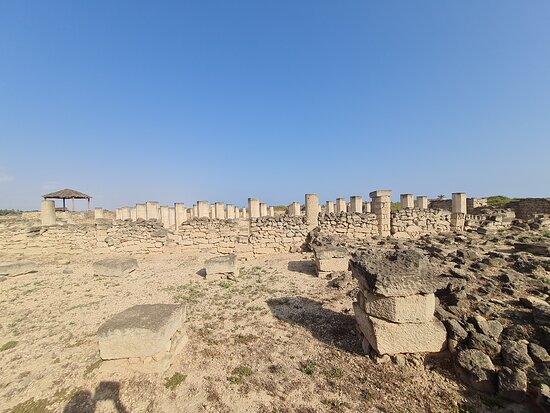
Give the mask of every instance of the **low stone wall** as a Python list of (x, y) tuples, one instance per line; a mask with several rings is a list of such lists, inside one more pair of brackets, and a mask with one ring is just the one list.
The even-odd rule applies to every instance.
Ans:
[(51, 252), (71, 254), (78, 254), (89, 250), (95, 247), (96, 243), (96, 234), (95, 225), (77, 225), (71, 224), (48, 227), (35, 226), (34, 220), (27, 220), (21, 217), (17, 219), (5, 219), (0, 221), (0, 253), (8, 255), (15, 255), (19, 254), (30, 255), (44, 255)]
[(356, 213), (329, 213), (327, 214), (321, 214), (319, 218), (319, 225), (321, 233), (330, 234), (334, 234), (354, 239), (370, 238), (379, 235), (378, 223), (375, 213), (369, 213), (364, 214)]
[(251, 252), (252, 248), (248, 246), (248, 224), (246, 221), (244, 227), (238, 220), (224, 220), (218, 219), (200, 218), (183, 222), (178, 229), (175, 235), (176, 243), (188, 249), (197, 248), (201, 250), (216, 252), (222, 254)]
[(113, 221), (105, 219), (98, 219), (96, 226), (96, 236), (97, 244), (96, 246), (99, 251), (103, 250), (109, 250), (133, 253), (146, 253), (160, 251), (172, 240), (168, 231), (162, 227), (161, 223), (155, 220), (151, 220), (147, 221), (143, 220), (132, 221), (128, 220), (123, 221), (119, 220)]
[(515, 211), (516, 217), (522, 219), (529, 219), (533, 218), (536, 214), (550, 214), (550, 198), (527, 198), (518, 201), (514, 201), (507, 204), (506, 207), (511, 209)]
[(416, 238), (424, 234), (440, 232), (447, 232), (451, 230), (451, 212), (439, 209), (428, 209), (424, 210), (418, 209), (406, 209), (391, 213), (391, 234), (396, 238)]
[(307, 218), (304, 216), (291, 217), (287, 216), (279, 216), (277, 217), (265, 217), (254, 219), (250, 221), (250, 234), (249, 241), (254, 255), (294, 251), (300, 250), (304, 244), (309, 231)]

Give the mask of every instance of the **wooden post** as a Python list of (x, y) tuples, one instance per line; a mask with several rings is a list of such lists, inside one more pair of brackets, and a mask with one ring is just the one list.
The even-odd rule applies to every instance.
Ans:
[(72, 201), (72, 212), (75, 212), (75, 199), (73, 196)]
[(66, 202), (64, 201), (67, 201), (63, 198), (62, 202), (63, 200), (63, 212), (67, 211), (66, 210)]
[(87, 198), (88, 204), (88, 211), (90, 211), (90, 198)]

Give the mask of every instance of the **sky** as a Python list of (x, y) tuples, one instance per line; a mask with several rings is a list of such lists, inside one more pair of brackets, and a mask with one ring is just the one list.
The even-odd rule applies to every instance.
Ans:
[(345, 0), (213, 1), (209, 0), (147, 1), (41, 1), (0, 0), (0, 208), (38, 210), (42, 194), (69, 187), (94, 196), (92, 205), (109, 209), (152, 200), (167, 204), (184, 201), (190, 207), (197, 199), (245, 205), (249, 196), (276, 206), (304, 200), (305, 193), (318, 193), (321, 201), (367, 194), (376, 189), (392, 189), (394, 201), (403, 193), (431, 196), (461, 192), (477, 197), (499, 194), (518, 197), (550, 197), (550, 3), (546, 0), (383, 1)]

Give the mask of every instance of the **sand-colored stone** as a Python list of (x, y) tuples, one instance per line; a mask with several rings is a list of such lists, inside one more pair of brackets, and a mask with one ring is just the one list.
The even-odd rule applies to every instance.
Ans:
[(399, 297), (386, 297), (366, 292), (359, 291), (357, 297), (360, 308), (370, 315), (379, 318), (398, 323), (413, 323), (428, 322), (432, 320), (434, 316), (435, 306), (435, 294), (417, 294), (409, 296)]
[(136, 258), (126, 257), (115, 257), (113, 258), (107, 258), (97, 261), (93, 263), (93, 271), (94, 275), (113, 277), (119, 277), (125, 275), (134, 271), (138, 266)]

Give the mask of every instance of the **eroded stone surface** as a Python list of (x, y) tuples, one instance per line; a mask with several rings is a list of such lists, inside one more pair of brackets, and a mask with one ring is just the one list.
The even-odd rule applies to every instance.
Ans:
[(93, 263), (93, 267), (94, 275), (114, 277), (118, 277), (123, 276), (137, 269), (138, 265), (136, 258), (124, 257), (115, 257), (113, 258), (108, 258), (97, 261)]
[(12, 261), (8, 262), (0, 262), (0, 276), (16, 276), (31, 273), (37, 272), (37, 266), (33, 262), (27, 261)]
[(152, 356), (158, 353), (169, 351), (172, 345), (171, 339), (177, 331), (181, 329), (185, 318), (185, 308), (176, 304), (150, 304), (148, 305), (137, 305), (129, 308), (115, 315), (100, 326), (97, 332), (101, 359), (106, 360), (128, 358), (136, 358)]
[(326, 247), (318, 247), (314, 248), (314, 257), (317, 270), (318, 273), (348, 271), (349, 257), (346, 248), (328, 246)]
[(235, 274), (237, 271), (237, 256), (234, 254), (230, 254), (228, 255), (220, 256), (211, 258), (205, 261), (205, 269), (207, 275), (216, 274)]
[(393, 322), (400, 323), (413, 323), (428, 322), (433, 320), (435, 309), (435, 298), (434, 294), (419, 294), (403, 297), (386, 297), (370, 293), (359, 292), (357, 298), (359, 305), (367, 314)]

